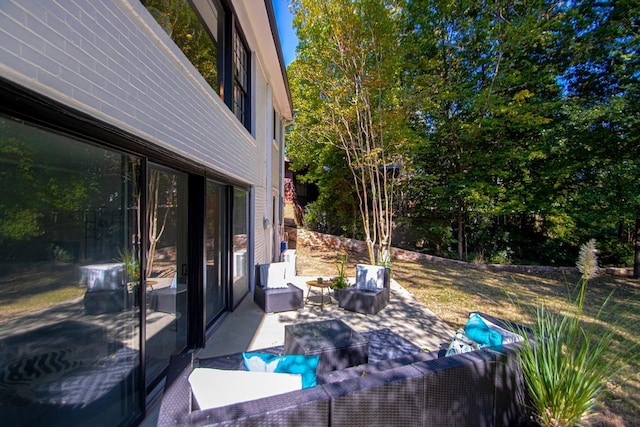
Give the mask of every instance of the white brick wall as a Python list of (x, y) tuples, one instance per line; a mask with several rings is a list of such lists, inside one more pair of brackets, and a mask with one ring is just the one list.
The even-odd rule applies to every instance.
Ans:
[[(271, 97), (261, 65), (253, 55), (254, 109), (253, 137), (238, 121), (150, 15), (138, 0), (87, 1), (83, 0), (1, 0), (0, 5), (0, 76), (86, 113), (162, 147), (192, 159), (197, 163), (252, 186), (254, 197), (255, 262), (265, 262), (268, 235), (263, 226), (263, 217), (271, 218), (270, 200), (271, 192), (267, 187), (265, 156), (270, 154), (271, 128)], [(248, 40), (256, 40), (252, 33)], [(243, 28), (246, 34), (252, 28)]]
[[(168, 148), (236, 179), (258, 185), (265, 177), (261, 167), (262, 147), (237, 120), (137, 0), (91, 1), (5, 0), (1, 3), (0, 24), (0, 73), (6, 78), (90, 114), (163, 147)], [(265, 83), (259, 79), (257, 86)]]

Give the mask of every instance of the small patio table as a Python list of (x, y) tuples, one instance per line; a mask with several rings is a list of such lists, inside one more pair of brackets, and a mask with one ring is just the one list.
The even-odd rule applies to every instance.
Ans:
[(296, 324), (285, 326), (285, 339), (284, 350), (285, 354), (321, 355), (317, 369), (318, 373), (336, 370), (367, 363), (368, 359), (369, 343), (367, 339), (353, 330), (341, 320), (331, 320)]
[(312, 288), (320, 288), (321, 300), (320, 307), (321, 305), (321, 311), (323, 311), (324, 305), (324, 290), (326, 289), (328, 294), (329, 304), (331, 301), (331, 297), (330, 293), (333, 286), (333, 281), (326, 281), (318, 282), (318, 280), (312, 280), (305, 282), (309, 287), (308, 293), (304, 303), (306, 303), (309, 299)]

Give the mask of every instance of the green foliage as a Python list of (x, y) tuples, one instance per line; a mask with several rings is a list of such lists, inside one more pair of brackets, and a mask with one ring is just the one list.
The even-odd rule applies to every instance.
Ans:
[(435, 210), (445, 217), (449, 217), (454, 228), (458, 229), (458, 253), (461, 258), (468, 247), (467, 236), (482, 233), (483, 227), (497, 216), (531, 211), (531, 194), (536, 182), (537, 165), (544, 162), (545, 133), (551, 126), (560, 91), (553, 77), (557, 65), (551, 59), (557, 46), (555, 29), (559, 21), (557, 8), (543, 2), (514, 5), (506, 2), (480, 3), (476, 2), (412, 1), (407, 6), (405, 39), (410, 60), (405, 64), (409, 94), (406, 103), (415, 130), (423, 137), (414, 148), (417, 171), (421, 172), (413, 176), (412, 187), (419, 188), (420, 196), (414, 200), (421, 210)]
[[(151, 14), (187, 57), (213, 89), (217, 93), (219, 84), (217, 76), (217, 49), (206, 30), (191, 7), (187, 0), (148, 0), (143, 3)], [(220, 37), (217, 33), (213, 37)]]
[(119, 254), (118, 262), (122, 262), (124, 265), (124, 271), (129, 282), (139, 282), (141, 277), (140, 272), (140, 263), (135, 251), (127, 248), (117, 250)]
[[(328, 213), (327, 217), (339, 225), (328, 223), (328, 228), (351, 227), (334, 216), (336, 202), (346, 207), (348, 214), (360, 217), (360, 229), (368, 246), (370, 262), (375, 262), (375, 246), (390, 246), (393, 226), (395, 187), (398, 175), (392, 171), (403, 164), (404, 147), (407, 139), (406, 122), (398, 106), (401, 94), (400, 77), (402, 54), (400, 50), (398, 2), (383, 2), (368, 0), (297, 0), (293, 2), (294, 22), (300, 42), (296, 61), (289, 68), (290, 81), (297, 108), (295, 122), (288, 135), (287, 153), (292, 160), (294, 169), (307, 170), (306, 177), (317, 184), (321, 194), (326, 196), (314, 208)], [(315, 218), (309, 218), (310, 222), (320, 224), (323, 214), (319, 211)]]
[[(578, 287), (577, 295), (573, 301), (569, 312), (560, 314), (549, 311), (544, 305), (538, 307), (536, 313), (536, 323), (530, 336), (531, 341), (525, 340), (518, 354), (520, 364), (523, 370), (526, 385), (537, 420), (544, 426), (575, 426), (580, 424), (596, 402), (606, 382), (617, 372), (619, 359), (622, 355), (622, 350), (615, 347), (613, 332), (599, 332), (592, 326), (585, 326), (582, 319), (588, 280), (596, 274), (597, 264), (595, 241), (592, 240), (581, 248), (577, 265), (582, 274)], [(521, 335), (526, 336), (526, 330), (520, 330)]]
[(598, 240), (601, 255), (600, 256), (600, 264), (603, 266), (618, 267), (633, 266), (633, 242), (625, 236), (621, 237), (618, 233), (614, 233), (610, 228), (593, 233)]
[(60, 247), (56, 245), (54, 245), (53, 250), (53, 254), (54, 260), (58, 261), (59, 262), (69, 262), (73, 261), (73, 256), (67, 251), (63, 248)]
[(337, 275), (332, 279), (333, 283), (333, 289), (341, 289), (346, 288), (349, 284), (346, 277), (346, 268), (348, 260), (348, 255), (345, 253), (340, 253), (338, 256), (338, 261), (335, 263), (337, 271)]
[(41, 228), (39, 222), (40, 213), (28, 210), (24, 211), (21, 211), (16, 208), (2, 209), (2, 216), (3, 220), (0, 224), (0, 238), (10, 240), (15, 240), (17, 241), (34, 237), (41, 234)]
[[(362, 239), (363, 234), (361, 229), (362, 225), (358, 220), (357, 213), (353, 212), (358, 209), (350, 203), (341, 201), (338, 195), (332, 202), (331, 198), (325, 199), (321, 194), (321, 198), (308, 204), (305, 208), (305, 224), (307, 228), (323, 233)], [(354, 202), (351, 198), (350, 202)]]
[[(352, 228), (347, 219), (367, 204), (357, 203), (362, 191), (348, 171), (349, 157), (339, 148), (340, 130), (335, 118), (354, 118), (361, 100), (350, 91), (357, 72), (344, 73), (339, 58), (357, 62), (359, 52), (373, 52), (356, 43), (375, 33), (377, 45), (395, 59), (383, 63), (379, 80), (366, 73), (371, 88), (379, 88), (380, 97), (371, 95), (383, 107), (373, 112), (372, 121), (379, 119), (389, 144), (383, 147), (404, 158), (402, 197), (392, 202), (415, 233), (401, 238), (409, 247), (443, 255), (455, 251), (459, 258), (478, 253), (486, 260), (571, 266), (581, 242), (595, 237), (600, 239), (603, 262), (614, 265), (629, 265), (634, 260), (632, 246), (640, 212), (640, 63), (637, 59), (640, 42), (636, 23), (640, 8), (634, 2), (494, 2), (413, 0), (409, 2), (330, 1), (294, 1), (300, 44), (297, 60), (289, 67), (292, 95), (298, 110), (287, 151), (298, 169), (308, 169), (306, 176), (319, 186), (321, 196), (316, 206), (318, 223), (342, 235), (359, 231), (367, 236), (367, 224)], [(373, 15), (381, 17), (369, 34), (364, 30)], [(361, 160), (369, 160), (381, 151), (371, 149)], [(424, 225), (428, 220), (442, 225), (437, 230)], [(446, 239), (441, 232), (450, 229), (451, 235)], [(608, 231), (615, 228), (617, 239)], [(381, 81), (394, 84), (376, 86)]]
[(396, 229), (394, 234), (395, 240), (394, 245), (420, 252), (428, 253), (443, 257), (456, 257), (451, 251), (454, 241), (452, 231), (450, 225), (445, 221), (439, 221), (435, 219), (425, 219), (408, 216), (397, 217)]
[[(52, 142), (44, 132), (31, 130), (8, 120), (0, 120), (0, 219), (0, 244), (12, 245), (18, 242), (25, 243), (46, 235), (50, 237), (54, 235), (53, 231), (45, 225), (55, 221), (56, 216), (67, 215), (76, 215), (89, 205), (94, 188), (95, 179), (103, 171), (87, 168), (84, 175), (69, 173), (56, 166), (49, 166), (47, 156), (51, 155), (46, 149), (58, 142), (62, 144), (66, 141), (62, 138)], [(69, 148), (67, 155), (71, 158), (82, 155), (74, 149)]]

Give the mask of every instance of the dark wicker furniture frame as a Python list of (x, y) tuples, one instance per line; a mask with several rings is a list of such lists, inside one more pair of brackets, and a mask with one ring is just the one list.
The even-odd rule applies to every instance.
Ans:
[(285, 326), (284, 354), (303, 354), (308, 356), (319, 355), (320, 359), (317, 369), (318, 373), (343, 369), (351, 366), (364, 364), (368, 362), (368, 341), (360, 334), (354, 331), (342, 321), (338, 319), (319, 321)]
[(515, 359), (517, 345), (510, 344), (442, 358), (442, 351), (417, 353), (399, 358), (318, 374), (318, 386), (288, 393), (207, 410), (199, 410), (193, 407), (188, 377), (194, 366), (242, 369), (241, 365), (228, 367), (228, 360), (235, 359), (231, 356), (193, 360), (190, 354), (173, 356), (159, 415), (158, 426), (185, 425), (265, 426), (271, 425), (356, 426), (369, 427), (373, 425), (398, 426), (510, 426), (527, 425), (522, 376)]
[(384, 280), (384, 288), (376, 292), (363, 290), (359, 289), (354, 286), (350, 286), (339, 291), (339, 306), (344, 309), (355, 312), (372, 315), (376, 314), (380, 311), (388, 304), (390, 297), (390, 269), (385, 267)]
[(265, 289), (266, 284), (261, 284), (260, 265), (257, 265), (255, 271), (255, 279), (254, 302), (267, 313), (271, 313), (296, 310), (304, 307), (303, 290), (290, 283), (287, 283), (287, 288), (273, 289)]

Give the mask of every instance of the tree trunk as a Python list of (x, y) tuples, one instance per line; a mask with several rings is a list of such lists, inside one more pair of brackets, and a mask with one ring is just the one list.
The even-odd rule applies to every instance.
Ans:
[(463, 216), (462, 207), (459, 207), (458, 212), (458, 259), (463, 261), (464, 257), (464, 229), (465, 225)]
[(375, 243), (369, 238), (368, 237), (366, 241), (368, 254), (370, 264), (372, 265), (376, 265), (375, 252)]
[(634, 273), (633, 277), (636, 279), (640, 279), (640, 214), (636, 215), (635, 228), (635, 246), (634, 269)]
[[(152, 272), (155, 254), (157, 244), (161, 237), (165, 229), (169, 212), (169, 208), (173, 206), (172, 200), (170, 200), (171, 196), (166, 196), (169, 198), (163, 203), (166, 205), (164, 214), (160, 228), (158, 225), (158, 212), (160, 205), (160, 200), (161, 172), (158, 170), (152, 170), (149, 175), (148, 201), (147, 206), (148, 233), (149, 247), (148, 251), (146, 272), (147, 278)], [(173, 174), (170, 178), (169, 188), (172, 190), (176, 188), (176, 179)], [(169, 191), (169, 195), (173, 194), (173, 191)]]

